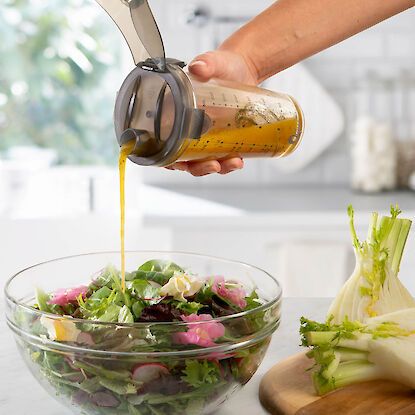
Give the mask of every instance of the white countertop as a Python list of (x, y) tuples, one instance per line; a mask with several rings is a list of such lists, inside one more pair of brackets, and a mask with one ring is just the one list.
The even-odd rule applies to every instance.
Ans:
[[(313, 319), (322, 320), (330, 304), (330, 299), (322, 299), (284, 298), (282, 305), (282, 316), (281, 325), (274, 335), (268, 352), (258, 371), (244, 389), (231, 398), (215, 415), (253, 414), (259, 415), (268, 413), (261, 406), (258, 399), (258, 386), (263, 375), (277, 362), (300, 350), (298, 330), (299, 326), (299, 318), (303, 315)], [(3, 301), (0, 308), (0, 327), (2, 334), (0, 338), (0, 365), (2, 382), (0, 390), (0, 414), (24, 415), (28, 413), (32, 414), (55, 415), (69, 415), (70, 412), (52, 399), (47, 394), (34, 379), (18, 354), (11, 332), (7, 329), (4, 316)]]

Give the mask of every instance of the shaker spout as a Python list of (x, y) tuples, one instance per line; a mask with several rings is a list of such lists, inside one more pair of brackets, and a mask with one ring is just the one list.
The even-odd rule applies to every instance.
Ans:
[(128, 142), (135, 140), (135, 145), (133, 149), (130, 154), (135, 156), (142, 157), (146, 157), (151, 155), (155, 153), (159, 150), (159, 145), (157, 141), (149, 135), (147, 131), (132, 128), (128, 128), (122, 133), (119, 141), (121, 147)]

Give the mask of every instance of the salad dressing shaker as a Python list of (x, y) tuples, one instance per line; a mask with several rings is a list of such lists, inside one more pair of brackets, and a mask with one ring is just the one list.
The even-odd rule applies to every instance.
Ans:
[(184, 71), (185, 63), (176, 59), (166, 58), (162, 39), (147, 0), (96, 0), (114, 20), (128, 44), (136, 66), (125, 79), (117, 95), (114, 113), (115, 133), (120, 146), (134, 139), (135, 144), (128, 158), (136, 164), (147, 166), (166, 166), (178, 161), (221, 159), (236, 155), (243, 157), (282, 157), (295, 150), (301, 139), (304, 124), (301, 110), (293, 98), (287, 95), (260, 88), (217, 79), (201, 82), (193, 76)]

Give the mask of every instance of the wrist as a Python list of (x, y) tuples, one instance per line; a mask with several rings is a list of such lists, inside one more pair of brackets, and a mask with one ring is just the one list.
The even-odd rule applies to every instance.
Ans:
[(245, 78), (248, 84), (255, 85), (260, 84), (263, 80), (260, 75), (258, 68), (250, 52), (252, 50), (243, 35), (238, 31), (231, 36), (227, 39), (218, 47), (218, 51), (232, 55), (241, 61), (245, 68), (246, 74)]

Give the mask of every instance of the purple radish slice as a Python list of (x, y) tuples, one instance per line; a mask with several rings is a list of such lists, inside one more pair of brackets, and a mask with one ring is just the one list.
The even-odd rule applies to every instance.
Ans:
[(79, 389), (72, 395), (72, 402), (74, 405), (81, 406), (88, 402), (89, 398), (89, 397), (88, 393), (84, 391)]
[(80, 383), (84, 381), (85, 379), (84, 375), (81, 373), (75, 373), (77, 374), (69, 375), (67, 379), (72, 382), (76, 383)]
[(133, 368), (132, 373), (132, 379), (145, 383), (157, 379), (162, 376), (170, 374), (169, 370), (165, 365), (158, 363), (146, 363), (142, 364), (138, 364)]
[(154, 281), (150, 280), (148, 280), (148, 284), (149, 283), (153, 286), (157, 288), (161, 288), (162, 286), (162, 285)]
[(93, 339), (93, 338), (90, 333), (84, 332), (80, 332), (77, 337), (77, 343), (79, 343), (85, 345), (94, 345), (95, 343), (95, 341)]
[(118, 407), (120, 404), (119, 400), (112, 394), (108, 392), (97, 392), (92, 395), (92, 399), (95, 404), (100, 407)]

